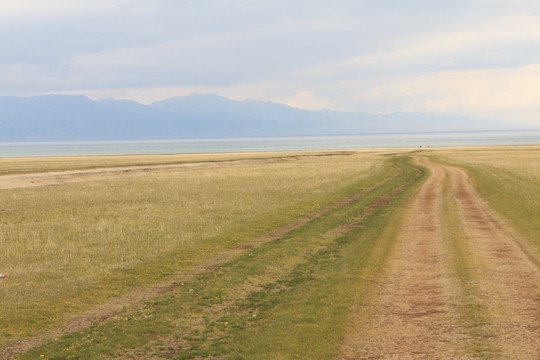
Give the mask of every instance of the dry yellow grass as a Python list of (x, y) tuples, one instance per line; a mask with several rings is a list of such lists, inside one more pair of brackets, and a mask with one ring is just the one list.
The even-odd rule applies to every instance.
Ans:
[[(314, 210), (341, 197), (346, 190), (381, 166), (383, 158), (376, 153), (365, 152), (346, 156), (290, 158), (286, 160), (251, 162), (210, 168), (157, 170), (133, 176), (105, 180), (32, 188), (0, 190), (0, 237), (2, 244), (0, 255), (0, 271), (10, 274), (9, 280), (1, 283), (0, 294), (3, 305), (0, 309), (0, 320), (3, 324), (4, 341), (32, 333), (39, 327), (54, 324), (71, 312), (78, 311), (104, 299), (121, 293), (131, 286), (152, 282), (171, 271), (199, 264), (221, 250), (232, 247)], [(61, 167), (69, 167), (71, 160), (58, 159)], [(162, 158), (151, 156), (151, 162), (168, 161), (169, 157)], [(199, 156), (196, 160), (213, 160), (208, 156)], [(128, 158), (121, 157), (122, 162), (128, 163)]]
[[(205, 162), (214, 162), (244, 159), (264, 159), (282, 156), (288, 157), (320, 154), (323, 152), (317, 151), (293, 151), (289, 152), (269, 152), (235, 153), (193, 154), (137, 155), (122, 155), (88, 156), (50, 157), (6, 158), (0, 158), (0, 175), (9, 174), (43, 172), (56, 171), (89, 169), (105, 167), (121, 167), (141, 165), (142, 166), (152, 165), (175, 164)], [(329, 151), (323, 153), (341, 153), (338, 151)]]
[(540, 146), (534, 146), (511, 146), (489, 147), (461, 148), (443, 149), (435, 150), (434, 153), (438, 156), (446, 158), (452, 161), (458, 162), (472, 166), (491, 167), (507, 172), (511, 172), (518, 176), (535, 181), (540, 181)]

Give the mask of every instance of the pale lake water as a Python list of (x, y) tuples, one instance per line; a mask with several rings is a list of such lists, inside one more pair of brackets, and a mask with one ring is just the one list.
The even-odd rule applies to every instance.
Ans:
[(0, 143), (0, 157), (70, 156), (81, 155), (155, 154), (202, 153), (249, 152), (300, 150), (329, 150), (352, 149), (389, 148), (404, 148), (464, 146), (515, 145), (540, 144), (540, 130), (521, 130), (517, 131), (452, 132), (432, 133), (383, 134), (331, 136), (282, 137), (254, 138), (166, 140), (136, 141), (69, 142), (9, 143)]

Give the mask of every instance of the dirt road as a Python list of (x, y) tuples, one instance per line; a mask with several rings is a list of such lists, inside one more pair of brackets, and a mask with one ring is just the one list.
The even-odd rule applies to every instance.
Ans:
[[(514, 359), (540, 359), (540, 272), (535, 258), (526, 252), (519, 239), (493, 212), (474, 190), (466, 173), (458, 168), (436, 164), (420, 157), (418, 162), (430, 170), (430, 176), (409, 209), (386, 268), (367, 305), (360, 307), (362, 314), (351, 314), (349, 328), (341, 352), (342, 359), (468, 359), (486, 355), (478, 349), (488, 347), (489, 358)], [(459, 254), (452, 250), (443, 212), (448, 210), (443, 201), (451, 201), (463, 235), (461, 241), (466, 247), (467, 258), (455, 259)], [(476, 310), (485, 321), (473, 326), (465, 288), (474, 287)], [(472, 279), (465, 284), (458, 276), (457, 263), (465, 264), (472, 273)]]
[(64, 184), (78, 182), (100, 180), (120, 177), (141, 175), (149, 171), (183, 169), (224, 166), (237, 164), (242, 162), (253, 161), (262, 161), (260, 160), (230, 160), (232, 161), (209, 162), (187, 163), (167, 165), (152, 165), (142, 166), (120, 167), (101, 168), (93, 169), (56, 172), (33, 173), (27, 174), (4, 175), (0, 176), (0, 189), (5, 189), (35, 187)]
[(326, 156), (339, 156), (348, 155), (348, 152), (339, 152), (339, 153), (296, 155), (278, 156), (274, 157), (262, 158), (231, 160), (208, 161), (192, 162), (172, 164), (110, 167), (76, 170), (50, 172), (30, 173), (7, 175), (0, 175), (0, 190), (5, 189), (19, 188), (38, 187), (50, 185), (58, 185), (77, 182), (101, 180), (121, 177), (142, 175), (150, 171), (187, 170), (197, 168), (208, 168), (237, 165), (243, 163), (266, 163), (284, 160), (294, 160), (306, 158)]
[(489, 331), (493, 334), (498, 353), (502, 359), (540, 359), (540, 271), (537, 260), (525, 249), (523, 241), (500, 219), (494, 213), (473, 189), (466, 173), (460, 169), (449, 167), (447, 171), (452, 175), (453, 187), (459, 210), (462, 225), (469, 241), (470, 251), (473, 255), (476, 282), (489, 319)]

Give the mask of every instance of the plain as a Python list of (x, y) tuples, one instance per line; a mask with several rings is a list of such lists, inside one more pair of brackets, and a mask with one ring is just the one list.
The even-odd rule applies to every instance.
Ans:
[[(411, 158), (421, 156), (465, 169), (483, 198), (504, 218), (532, 259), (540, 259), (540, 223), (535, 214), (540, 213), (540, 147), (515, 147), (318, 152), (29, 159), (1, 159), (5, 176), (32, 177), (33, 173), (46, 171), (62, 180), (56, 184), (0, 190), (0, 237), (2, 244), (0, 271), (10, 274), (0, 285), (2, 328), (0, 342), (6, 357), (62, 359), (67, 358), (332, 358), (340, 355), (351, 317), (361, 305), (376, 301), (374, 287), (381, 280), (410, 205), (428, 173), (422, 165), (414, 165)], [(478, 327), (482, 337), (471, 346), (471, 354), (490, 357), (497, 352), (489, 350), (482, 311), (462, 310), (465, 324)], [(459, 259), (467, 257), (458, 240), (452, 244), (457, 259), (455, 267), (464, 300), (470, 298), (477, 290), (467, 287), (473, 279)], [(67, 181), (60, 173), (66, 169), (82, 172)], [(111, 177), (102, 170), (120, 166), (125, 170)], [(446, 215), (447, 224), (459, 221), (457, 216)], [(448, 239), (463, 236), (449, 233)], [(91, 176), (83, 172), (94, 168)], [(463, 306), (474, 307), (473, 301)]]

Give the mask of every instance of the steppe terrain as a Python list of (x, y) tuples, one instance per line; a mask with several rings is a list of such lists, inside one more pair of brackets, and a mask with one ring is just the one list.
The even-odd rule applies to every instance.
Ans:
[(540, 146), (270, 153), (13, 159), (0, 159), (0, 272), (9, 276), (0, 280), (0, 359), (198, 359), (202, 358), (263, 359), (539, 359), (540, 354)]

